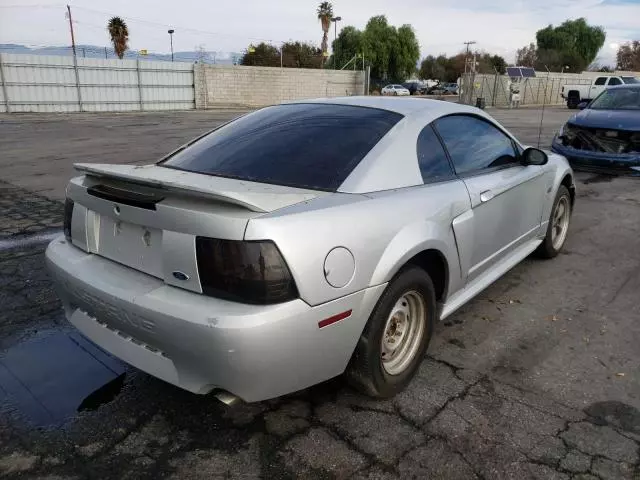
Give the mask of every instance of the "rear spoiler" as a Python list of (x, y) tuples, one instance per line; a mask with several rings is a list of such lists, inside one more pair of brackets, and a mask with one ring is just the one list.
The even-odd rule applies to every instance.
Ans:
[(240, 206), (255, 212), (266, 213), (300, 202), (310, 200), (326, 193), (324, 192), (239, 180), (191, 172), (160, 166), (154, 164), (141, 166), (125, 165), (76, 163), (73, 167), (79, 172), (94, 177), (121, 180), (141, 185), (154, 187), (184, 195), (208, 198)]

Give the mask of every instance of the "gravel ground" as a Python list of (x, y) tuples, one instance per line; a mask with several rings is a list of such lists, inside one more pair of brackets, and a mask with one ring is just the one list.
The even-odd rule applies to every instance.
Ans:
[[(63, 189), (75, 162), (147, 162), (240, 112), (218, 111), (148, 114), (90, 115), (0, 115), (0, 290), (0, 473), (3, 478), (232, 478), (333, 478), (374, 479), (419, 478), (555, 479), (640, 478), (640, 310), (636, 296), (640, 285), (640, 195), (636, 180), (577, 174), (578, 198), (565, 252), (552, 261), (527, 259), (440, 326), (417, 376), (408, 389), (392, 400), (374, 402), (353, 392), (338, 378), (296, 394), (266, 402), (228, 407), (209, 396), (194, 396), (130, 368), (91, 346), (67, 325), (43, 265), (44, 239), (61, 227)], [(540, 110), (524, 109), (490, 111), (524, 142), (537, 144)], [(542, 145), (549, 145), (553, 131), (570, 115), (566, 109), (548, 109), (543, 124)]]

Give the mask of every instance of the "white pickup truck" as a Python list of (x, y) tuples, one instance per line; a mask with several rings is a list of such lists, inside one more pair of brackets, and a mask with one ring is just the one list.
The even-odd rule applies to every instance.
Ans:
[(608, 75), (594, 78), (591, 84), (567, 84), (562, 87), (561, 94), (562, 98), (566, 100), (567, 107), (571, 109), (577, 108), (579, 103), (592, 100), (596, 97), (605, 89), (612, 86), (626, 84), (635, 84), (640, 83), (640, 79), (632, 76), (612, 76)]

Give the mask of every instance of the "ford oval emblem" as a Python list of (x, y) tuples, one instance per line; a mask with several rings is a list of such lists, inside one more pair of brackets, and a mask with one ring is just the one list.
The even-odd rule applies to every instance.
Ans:
[(185, 281), (189, 280), (190, 277), (186, 274), (180, 271), (175, 271), (171, 274), (178, 280)]

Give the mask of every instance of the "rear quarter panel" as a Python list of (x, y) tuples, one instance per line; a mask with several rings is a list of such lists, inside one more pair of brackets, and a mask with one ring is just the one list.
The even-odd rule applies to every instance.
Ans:
[[(446, 258), (449, 270), (449, 292), (457, 290), (461, 282), (460, 270), (455, 240), (451, 225), (454, 218), (470, 208), (468, 193), (460, 180), (410, 187), (371, 194), (352, 194), (338, 193), (295, 205), (251, 220), (244, 235), (247, 240), (271, 239), (277, 244), (291, 270), (303, 300), (312, 305), (317, 305), (371, 286), (385, 284), (414, 255), (426, 249), (437, 249)], [(355, 270), (349, 283), (341, 288), (332, 287), (325, 279), (324, 262), (327, 254), (336, 247), (346, 247), (354, 256)]]

